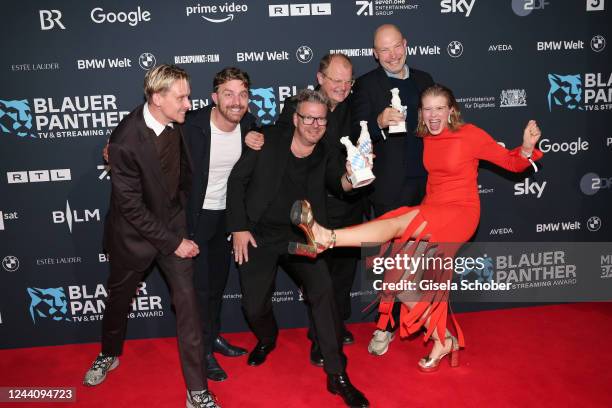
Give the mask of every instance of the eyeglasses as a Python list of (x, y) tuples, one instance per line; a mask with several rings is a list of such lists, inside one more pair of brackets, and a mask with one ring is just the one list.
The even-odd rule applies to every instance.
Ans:
[(322, 75), (329, 80), (335, 85), (347, 85), (350, 87), (352, 87), (354, 85), (355, 81), (354, 79), (348, 80), (333, 79), (323, 72), (321, 72)]
[(306, 116), (299, 114), (301, 113), (296, 112), (296, 113), (301, 119), (304, 125), (313, 125), (315, 121), (316, 121), (319, 126), (325, 126), (327, 123), (327, 118), (325, 117), (318, 117)]

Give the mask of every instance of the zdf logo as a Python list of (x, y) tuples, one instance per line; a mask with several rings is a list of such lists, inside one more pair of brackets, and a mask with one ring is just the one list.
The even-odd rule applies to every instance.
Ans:
[(60, 29), (65, 30), (66, 28), (61, 21), (62, 16), (62, 12), (59, 10), (39, 10), (40, 26), (42, 30), (53, 30), (57, 25)]

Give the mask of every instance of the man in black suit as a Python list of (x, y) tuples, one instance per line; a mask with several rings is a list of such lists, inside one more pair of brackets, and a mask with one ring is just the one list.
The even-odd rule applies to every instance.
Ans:
[(147, 101), (124, 118), (111, 135), (109, 146), (110, 164), (113, 170), (110, 208), (105, 221), (104, 246), (110, 256), (110, 274), (107, 286), (108, 292), (102, 326), (102, 350), (85, 376), (84, 384), (92, 386), (104, 381), (108, 372), (118, 366), (125, 336), (129, 306), (138, 286), (154, 262), (159, 266), (169, 285), (173, 304), (176, 311), (179, 355), (187, 388), (187, 407), (210, 408), (217, 407), (216, 398), (207, 390), (206, 369), (203, 363), (202, 337), (196, 296), (193, 286), (193, 257), (199, 253), (198, 245), (187, 238), (185, 207), (188, 192), (191, 185), (191, 160), (184, 142), (180, 125), (191, 105), (189, 99), (190, 92), (189, 77), (185, 71), (173, 65), (161, 65), (147, 72), (144, 89)]
[(229, 275), (231, 246), (227, 239), (226, 216), (226, 203), (227, 181), (233, 167), (240, 157), (242, 150), (250, 145), (249, 140), (261, 139), (261, 133), (249, 132), (256, 120), (248, 111), (250, 80), (248, 74), (235, 67), (228, 67), (217, 73), (213, 81), (212, 105), (190, 112), (187, 116), (184, 128), (184, 133), (193, 161), (193, 176), (191, 193), (188, 200), (188, 226), (189, 236), (199, 247), (200, 253), (195, 259), (195, 284), (200, 306), (200, 314), (202, 319), (203, 337), (208, 379), (215, 381), (224, 381), (228, 376), (213, 355), (213, 351), (231, 357), (239, 356), (247, 353), (245, 349), (231, 345), (219, 335), (221, 307), (224, 292)]
[(249, 356), (248, 363), (253, 366), (260, 365), (275, 347), (278, 329), (273, 313), (271, 297), (274, 288), (277, 266), (280, 265), (298, 281), (309, 302), (315, 331), (324, 359), (324, 369), (328, 375), (327, 386), (329, 391), (340, 395), (348, 406), (355, 407), (367, 407), (369, 401), (351, 384), (346, 373), (346, 358), (343, 354), (341, 338), (342, 323), (335, 304), (331, 280), (324, 259), (312, 259), (287, 254), (288, 241), (303, 241), (303, 235), (291, 225), (289, 214), (294, 200), (307, 198), (312, 204), (317, 220), (327, 223), (326, 188), (341, 194), (352, 189), (347, 174), (332, 150), (325, 143), (319, 143), (325, 132), (327, 121), (328, 99), (316, 90), (302, 90), (297, 97), (297, 107), (293, 117), (293, 127), (275, 126), (264, 130), (265, 144), (260, 151), (246, 149), (230, 175), (228, 186), (228, 229), (232, 232), (235, 258), (238, 263), (242, 290), (242, 304), (248, 323), (259, 341)]
[[(327, 54), (320, 61), (317, 76), (318, 85), (316, 89), (330, 99), (330, 107), (327, 117), (326, 131), (320, 142), (326, 143), (329, 148), (335, 151), (341, 166), (346, 161), (346, 150), (339, 139), (344, 136), (351, 136), (351, 127), (349, 95), (353, 84), (353, 68), (350, 58), (342, 54)], [(350, 294), (355, 276), (357, 261), (360, 257), (360, 249), (352, 248), (334, 248), (324, 254), (333, 284), (335, 301), (341, 318), (344, 322), (351, 317), (351, 299)], [(340, 228), (361, 223), (363, 219), (364, 209), (364, 198), (362, 194), (349, 194), (335, 195), (332, 191), (328, 191), (326, 203), (328, 216), (328, 228)], [(276, 124), (293, 127), (293, 115), (296, 110), (297, 101), (295, 96), (286, 100), (282, 111)], [(311, 329), (308, 334), (312, 342), (310, 357), (312, 363), (320, 366), (324, 365), (320, 349), (313, 333), (311, 320)], [(344, 345), (352, 344), (354, 339), (352, 334), (343, 323), (342, 338)], [(352, 141), (356, 142), (357, 137), (352, 137)]]
[[(431, 74), (406, 66), (406, 40), (396, 25), (384, 24), (377, 28), (374, 35), (374, 55), (381, 66), (358, 78), (354, 87), (351, 110), (354, 133), (359, 131), (359, 121), (367, 121), (374, 148), (375, 160), (374, 172), (376, 177), (370, 199), (375, 215), (379, 216), (398, 207), (416, 205), (421, 202), (425, 194), (426, 174), (422, 160), (423, 142), (416, 134), (418, 106), (421, 92), (434, 83)], [(373, 355), (382, 355), (387, 351), (389, 343), (393, 338), (392, 327), (388, 325), (387, 330), (376, 330), (368, 348)], [(399, 88), (401, 103), (407, 110), (405, 115), (390, 106), (392, 88)], [(406, 126), (406, 133), (389, 133), (389, 126), (404, 122)], [(397, 305), (395, 313), (400, 314)]]

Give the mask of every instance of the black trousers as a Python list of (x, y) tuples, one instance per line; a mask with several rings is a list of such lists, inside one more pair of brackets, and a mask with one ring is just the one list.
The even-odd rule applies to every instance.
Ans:
[[(176, 325), (179, 356), (186, 385), (188, 390), (200, 390), (207, 389), (206, 372), (206, 367), (203, 363), (203, 357), (202, 336), (196, 295), (193, 284), (193, 260), (180, 258), (173, 254), (166, 256), (159, 254), (155, 260), (169, 285), (171, 298), (176, 314)], [(102, 351), (105, 355), (118, 356), (122, 354), (123, 346), (127, 325), (127, 318), (131, 302), (136, 292), (138, 285), (145, 277), (151, 266), (141, 270), (124, 269), (123, 265), (115, 259), (110, 253), (110, 274), (107, 286), (109, 294), (106, 303), (102, 326)]]
[(212, 344), (219, 334), (220, 326), (220, 318), (223, 296), (228, 278), (230, 266), (231, 246), (227, 239), (226, 226), (226, 210), (201, 210), (198, 221), (197, 228), (194, 235), (194, 240), (199, 247), (200, 253), (195, 259), (195, 275), (194, 279), (196, 291), (200, 307), (200, 315), (202, 322), (204, 349), (206, 354), (212, 353)]
[(252, 330), (259, 341), (265, 344), (270, 344), (275, 342), (278, 335), (278, 327), (273, 312), (271, 297), (274, 290), (277, 271), (279, 264), (300, 285), (308, 304), (315, 331), (324, 360), (324, 370), (329, 374), (337, 374), (345, 372), (346, 358), (342, 352), (341, 333), (342, 323), (339, 317), (334, 298), (332, 282), (324, 260), (287, 255), (283, 248), (259, 244), (258, 248), (249, 247), (249, 261), (239, 266), (240, 278), (242, 290), (242, 304), (245, 315)]

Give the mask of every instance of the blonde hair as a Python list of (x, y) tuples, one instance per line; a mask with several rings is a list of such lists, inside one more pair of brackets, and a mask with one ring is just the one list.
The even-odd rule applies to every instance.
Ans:
[(425, 97), (432, 96), (441, 96), (446, 98), (448, 107), (452, 109), (450, 116), (450, 121), (447, 126), (450, 131), (456, 131), (462, 127), (465, 123), (462, 118), (461, 111), (452, 91), (448, 88), (439, 84), (434, 84), (423, 91), (420, 99), (418, 113), (418, 124), (416, 130), (417, 136), (423, 137), (429, 132), (422, 118), (422, 102)]
[(187, 72), (181, 68), (175, 65), (161, 64), (148, 71), (144, 80), (144, 91), (147, 101), (149, 101), (154, 93), (162, 93), (168, 91), (174, 82), (178, 80), (184, 80), (190, 83), (190, 78)]

